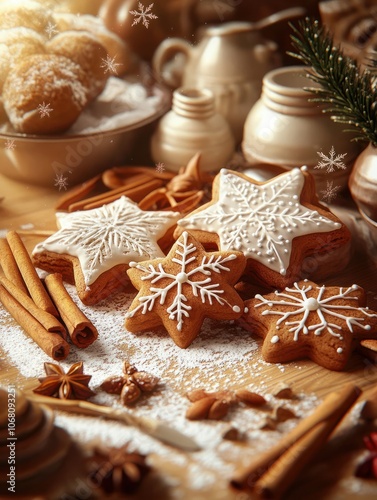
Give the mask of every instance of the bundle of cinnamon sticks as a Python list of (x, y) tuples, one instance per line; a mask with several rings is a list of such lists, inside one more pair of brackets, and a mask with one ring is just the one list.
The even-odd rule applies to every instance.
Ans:
[(9, 231), (5, 238), (0, 238), (0, 263), (2, 271), (0, 278), (0, 302), (24, 330), (39, 346), (48, 355), (55, 360), (63, 360), (68, 356), (70, 347), (68, 342), (69, 338), (73, 344), (80, 348), (86, 348), (95, 341), (98, 336), (97, 329), (76, 305), (64, 286), (61, 275), (57, 273), (48, 275), (43, 282), (39, 277), (34, 267), (26, 248), (17, 232)]
[(286, 435), (275, 445), (254, 459), (251, 464), (241, 470), (231, 479), (230, 484), (234, 489), (250, 493), (256, 493), (259, 497), (273, 499), (280, 498), (298, 476), (302, 470), (321, 449), (339, 423), (361, 394), (361, 390), (356, 386), (349, 384), (340, 390), (329, 394), (313, 413), (299, 423), (291, 432)]

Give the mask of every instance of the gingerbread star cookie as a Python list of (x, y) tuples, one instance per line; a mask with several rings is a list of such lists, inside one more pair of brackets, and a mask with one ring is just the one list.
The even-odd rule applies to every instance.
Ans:
[(247, 329), (263, 338), (262, 355), (267, 362), (276, 363), (285, 362), (308, 357), (319, 365), (331, 370), (343, 370), (354, 347), (357, 339), (377, 338), (377, 312), (365, 308), (366, 300), (364, 290), (357, 285), (346, 287), (328, 286), (320, 286), (308, 280), (303, 280), (279, 292), (262, 295), (257, 294), (255, 298), (245, 301), (246, 310), (239, 322)]
[(57, 218), (60, 229), (34, 248), (32, 255), (36, 266), (49, 272), (60, 272), (65, 280), (76, 285), (78, 295), (82, 302), (88, 305), (95, 304), (116, 291), (125, 289), (129, 282), (126, 273), (130, 261), (139, 261), (164, 256), (161, 246), (172, 231), (181, 214), (171, 211), (144, 211), (128, 198), (123, 196), (117, 200), (95, 209), (70, 213), (58, 213)]
[(214, 180), (212, 200), (189, 214), (178, 222), (175, 237), (183, 230), (188, 230), (208, 249), (215, 247), (228, 251), (236, 250), (242, 252), (247, 258), (246, 275), (261, 285), (281, 289), (301, 279), (312, 277), (323, 279), (330, 273), (337, 273), (346, 265), (349, 259), (350, 232), (342, 222), (325, 207), (320, 204), (316, 195), (313, 177), (304, 169), (297, 168), (277, 176), (266, 182), (260, 183), (238, 172), (222, 169)]
[(233, 287), (243, 272), (246, 262), (242, 253), (230, 251), (206, 252), (200, 243), (185, 231), (173, 246), (166, 258), (130, 263), (130, 268), (127, 272), (134, 286), (139, 290), (126, 315), (125, 327), (129, 331), (136, 333), (163, 325), (176, 344), (182, 348), (187, 348), (199, 333), (205, 317), (220, 320), (235, 320), (243, 314), (243, 301)]

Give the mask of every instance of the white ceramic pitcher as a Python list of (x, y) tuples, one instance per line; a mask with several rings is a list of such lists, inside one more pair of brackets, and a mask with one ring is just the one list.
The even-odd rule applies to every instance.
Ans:
[[(158, 79), (173, 88), (182, 87), (209, 88), (214, 95), (216, 110), (224, 116), (230, 125), (237, 143), (241, 142), (243, 127), (247, 114), (251, 107), (259, 97), (261, 90), (263, 76), (270, 70), (282, 64), (277, 45), (273, 42), (265, 40), (260, 33), (261, 29), (278, 22), (300, 16), (305, 12), (303, 8), (299, 7), (281, 11), (255, 23), (239, 21), (227, 23), (203, 29), (201, 41), (194, 47), (183, 39), (177, 38), (166, 39), (158, 47), (154, 54), (152, 64)], [(180, 60), (185, 62), (179, 66), (172, 64), (173, 58)]]

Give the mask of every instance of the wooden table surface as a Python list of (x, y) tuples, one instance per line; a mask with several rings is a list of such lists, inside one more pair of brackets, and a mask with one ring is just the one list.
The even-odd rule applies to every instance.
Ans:
[[(368, 488), (352, 487), (353, 470), (350, 464), (357, 453), (361, 453), (360, 449), (350, 451), (342, 441), (336, 451), (329, 445), (312, 467), (306, 468), (284, 499), (309, 498), (349, 499), (358, 498), (377, 498), (377, 481), (368, 483)], [(11, 229), (18, 230), (23, 228), (54, 229), (54, 205), (62, 194), (56, 187), (46, 188), (24, 184), (0, 176), (0, 198), (5, 197), (0, 204), (0, 230)], [(356, 352), (345, 372), (330, 372), (308, 361), (302, 361), (300, 370), (296, 370), (297, 363), (287, 365), (278, 380), (291, 385), (298, 392), (314, 393), (321, 399), (335, 389), (342, 387), (346, 382), (351, 382), (363, 389), (363, 397), (367, 397), (369, 391), (377, 386), (377, 366)], [(330, 284), (345, 285), (357, 283), (367, 289), (369, 306), (377, 311), (377, 264), (373, 264), (364, 254), (362, 247), (360, 252), (356, 252), (350, 264), (342, 274), (328, 281)], [(35, 380), (24, 380), (17, 371), (2, 355), (0, 377), (0, 385), (14, 383), (27, 389), (35, 385)], [(248, 496), (225, 490), (220, 491), (214, 484), (212, 496), (207, 491), (204, 496), (207, 500), (218, 499), (247, 500)], [(276, 383), (276, 367), (266, 365), (265, 389), (272, 391)], [(202, 498), (199, 490), (195, 496), (182, 490), (179, 497), (183, 500), (194, 500)], [(34, 237), (23, 237), (27, 247), (30, 251), (35, 242)], [(182, 470), (177, 473), (183, 479), (186, 471)], [(334, 459), (339, 464), (334, 466)], [(162, 499), (171, 498), (163, 495)], [(362, 429), (361, 434), (367, 431)], [(161, 470), (165, 469), (162, 463)]]

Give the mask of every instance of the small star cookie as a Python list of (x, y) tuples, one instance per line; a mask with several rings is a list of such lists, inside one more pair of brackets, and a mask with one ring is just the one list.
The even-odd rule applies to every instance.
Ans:
[(206, 317), (218, 320), (236, 320), (243, 314), (243, 301), (233, 287), (245, 268), (246, 260), (242, 253), (221, 251), (217, 252), (206, 252), (200, 243), (187, 232), (183, 232), (166, 257), (137, 263), (132, 261), (127, 272), (134, 286), (139, 290), (126, 315), (125, 327), (129, 331), (135, 333), (156, 328), (162, 324), (176, 344), (182, 348), (187, 348), (197, 336)]
[(355, 345), (355, 339), (364, 339), (377, 338), (377, 312), (365, 308), (366, 298), (364, 290), (356, 284), (349, 287), (321, 286), (307, 280), (303, 280), (279, 292), (262, 295), (257, 294), (255, 298), (245, 301), (246, 310), (239, 322), (247, 329), (263, 338), (262, 355), (267, 362), (276, 363), (286, 362), (308, 357), (319, 365), (331, 370), (343, 370)]
[(181, 214), (171, 211), (143, 211), (129, 198), (123, 196), (117, 200), (95, 209), (70, 213), (58, 213), (57, 218), (60, 229), (34, 248), (32, 255), (36, 266), (49, 272), (60, 272), (65, 280), (76, 285), (78, 296), (84, 304), (93, 305), (116, 291), (124, 290), (129, 282), (125, 272), (130, 261), (139, 261), (164, 256), (161, 246), (175, 226)]
[(266, 182), (260, 183), (239, 172), (222, 169), (214, 180), (212, 201), (197, 209), (178, 221), (174, 236), (178, 237), (182, 230), (188, 230), (208, 249), (218, 248), (224, 251), (240, 251), (247, 257), (246, 275), (257, 283), (268, 287), (281, 289), (301, 279), (312, 277), (323, 280), (330, 273), (336, 273), (346, 266), (349, 259), (350, 232), (340, 220), (318, 201), (313, 178), (304, 168), (297, 168), (277, 176)]

